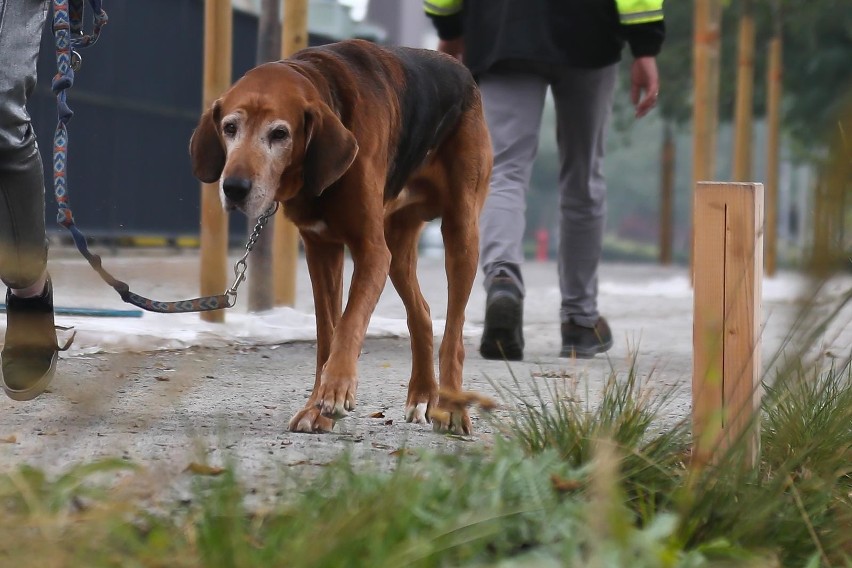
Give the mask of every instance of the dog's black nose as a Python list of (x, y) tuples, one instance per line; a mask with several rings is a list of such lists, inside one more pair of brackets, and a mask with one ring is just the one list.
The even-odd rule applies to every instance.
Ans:
[(228, 177), (223, 180), (222, 188), (225, 195), (229, 200), (235, 203), (241, 202), (245, 199), (252, 187), (252, 181), (248, 179), (237, 177)]

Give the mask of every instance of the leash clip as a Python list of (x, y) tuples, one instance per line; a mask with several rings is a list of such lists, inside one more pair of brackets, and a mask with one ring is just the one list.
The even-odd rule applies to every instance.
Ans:
[(226, 296), (230, 297), (233, 295), (234, 299), (236, 299), (236, 293), (238, 288), (246, 279), (246, 274), (247, 266), (246, 259), (248, 252), (239, 260), (238, 260), (234, 267), (235, 280), (231, 286), (226, 292)]
[(70, 59), (70, 65), (71, 69), (75, 72), (79, 71), (82, 65), (82, 56), (76, 51), (72, 49)]

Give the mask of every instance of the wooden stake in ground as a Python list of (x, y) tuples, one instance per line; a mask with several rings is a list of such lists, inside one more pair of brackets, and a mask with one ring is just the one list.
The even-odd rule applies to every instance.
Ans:
[(746, 444), (746, 460), (751, 465), (756, 464), (759, 448), (760, 360), (761, 291), (763, 268), (763, 185), (756, 183), (699, 183), (695, 195), (694, 323), (693, 343), (694, 363), (692, 387), (693, 413), (694, 459), (697, 464), (707, 463), (740, 439)]
[(765, 268), (767, 276), (774, 276), (777, 265), (777, 230), (780, 142), (780, 124), (783, 64), (782, 59), (782, 34), (780, 8), (778, 0), (773, 3), (773, 33), (768, 46), (767, 96), (766, 111), (767, 135), (766, 212), (765, 243)]
[[(693, 77), (694, 100), (693, 107), (693, 188), (697, 187), (698, 182), (715, 179), (715, 162), (718, 121), (719, 69), (721, 17), (721, 0), (694, 0)], [(693, 229), (693, 244), (696, 235)]]
[[(228, 219), (220, 203), (218, 183), (201, 185), (200, 270), (200, 295), (205, 296), (221, 294), (227, 287)], [(232, 70), (232, 8), (230, 0), (206, 0), (204, 20), (204, 54), (202, 107), (207, 108), (230, 86)], [(210, 322), (224, 322), (225, 316), (223, 309), (214, 311), (200, 312), (201, 319)]]
[[(296, 284), (296, 274), (298, 258), (298, 232), (296, 228), (283, 214), (283, 210), (279, 209), (274, 222), (274, 267), (275, 305), (293, 306), (295, 302)], [(283, 23), (281, 55), (283, 59), (308, 46), (307, 18), (308, 14), (308, 0), (284, 0), (284, 19)]]

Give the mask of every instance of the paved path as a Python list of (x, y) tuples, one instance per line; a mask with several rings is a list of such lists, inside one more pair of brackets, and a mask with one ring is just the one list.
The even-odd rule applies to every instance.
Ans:
[[(320, 466), (345, 451), (379, 466), (391, 466), (400, 447), (464, 447), (488, 443), (494, 431), (486, 419), (475, 416), (476, 437), (466, 440), (435, 435), (428, 428), (404, 423), (403, 406), (410, 359), (406, 338), (368, 338), (359, 364), (360, 380), (357, 410), (328, 435), (291, 434), (285, 430), (289, 417), (304, 404), (313, 380), (315, 345), (309, 341), (273, 346), (235, 346), (146, 353), (95, 354), (62, 359), (52, 391), (27, 404), (0, 398), (0, 463), (4, 469), (26, 462), (57, 472), (74, 463), (106, 456), (125, 457), (146, 466), (154, 487), (185, 488), (183, 471), (189, 462), (206, 460), (220, 465), (236, 457), (243, 480), (260, 495), (272, 495), (284, 471)], [(605, 265), (601, 272), (601, 310), (610, 320), (617, 342), (608, 357), (589, 361), (570, 361), (556, 357), (560, 348), (556, 272), (553, 263), (531, 263), (524, 269), (529, 292), (525, 308), (526, 361), (512, 364), (481, 360), (476, 350), (483, 317), (484, 292), (478, 279), (468, 309), (466, 387), (495, 396), (494, 385), (514, 389), (515, 378), (527, 394), (532, 387), (578, 384), (578, 397), (593, 403), (602, 382), (611, 372), (626, 373), (633, 353), (638, 351), (638, 368), (653, 387), (678, 389), (665, 419), (678, 420), (688, 416), (690, 403), (692, 300), (684, 269), (639, 265)], [(197, 294), (198, 265), (194, 254), (182, 252), (174, 259), (159, 253), (105, 259), (141, 293), (174, 298)], [(765, 284), (764, 361), (768, 361), (785, 336), (798, 309), (790, 290), (806, 282), (790, 273)], [(50, 263), (57, 290), (57, 304), (91, 304), (114, 293), (98, 282), (78, 260), (60, 251)], [(443, 318), (446, 286), (440, 259), (423, 259), (420, 275), (434, 318)], [(848, 308), (826, 336), (823, 349), (840, 354), (852, 344), (852, 313)], [(403, 306), (389, 285), (375, 313), (388, 318), (404, 318)], [(303, 263), (299, 271), (297, 309), (310, 313), (313, 307)], [(828, 290), (829, 298), (852, 285), (848, 276)], [(114, 320), (119, 332), (122, 320)]]

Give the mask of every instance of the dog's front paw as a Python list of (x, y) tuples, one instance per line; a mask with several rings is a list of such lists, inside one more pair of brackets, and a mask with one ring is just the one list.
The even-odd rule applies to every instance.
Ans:
[(428, 410), (429, 410), (427, 402), (421, 402), (419, 403), (406, 405), (405, 412), (406, 422), (410, 423), (425, 424), (429, 424)]
[(346, 417), (355, 407), (355, 396), (357, 385), (357, 380), (353, 378), (330, 378), (324, 374), (321, 384), (316, 393), (314, 404), (323, 416), (335, 420)]
[(472, 427), (472, 423), (466, 408), (456, 408), (450, 411), (443, 409), (439, 407), (429, 412), (433, 427), (433, 431), (461, 435), (472, 435), (473, 431)]
[(433, 377), (429, 379), (423, 387), (423, 381), (416, 381), (413, 377), (410, 384), (405, 407), (405, 417), (407, 423), (427, 424), (431, 423), (431, 411), (436, 407), (438, 396), (438, 389)]
[(295, 414), (289, 423), (288, 427), (290, 431), (294, 432), (309, 433), (332, 432), (335, 422), (333, 419), (321, 415), (320, 410), (315, 406), (311, 404)]

